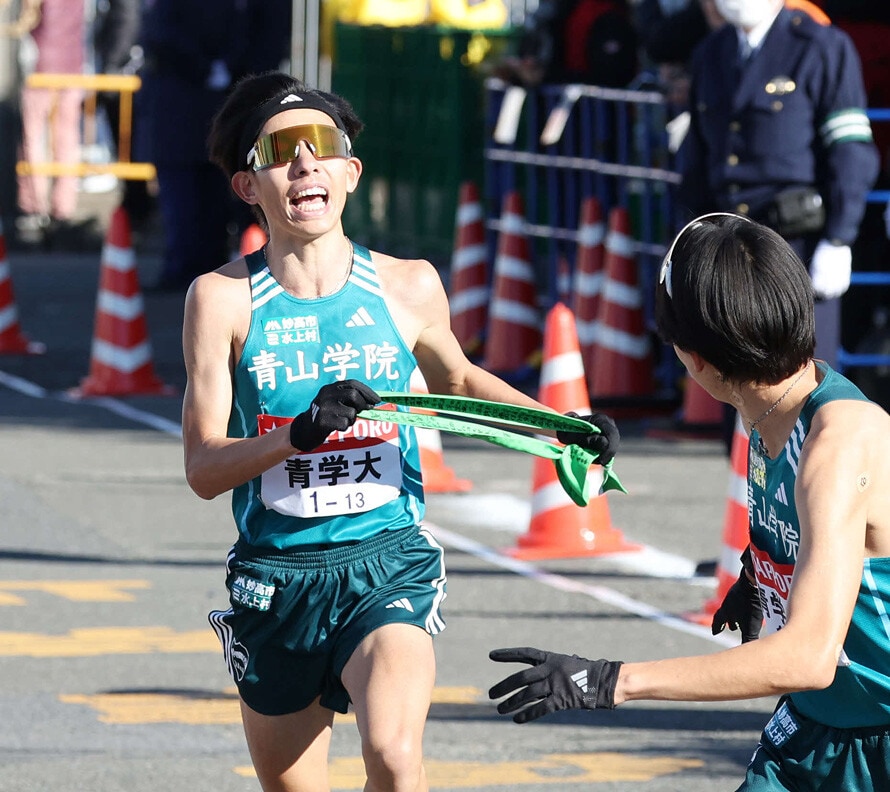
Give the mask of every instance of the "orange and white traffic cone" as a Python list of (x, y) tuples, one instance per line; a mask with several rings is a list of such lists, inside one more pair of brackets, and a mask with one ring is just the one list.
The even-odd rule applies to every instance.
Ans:
[(240, 239), (239, 252), (241, 256), (245, 256), (262, 248), (268, 242), (268, 236), (258, 224), (254, 223), (245, 228)]
[(714, 614), (722, 603), (729, 589), (737, 580), (742, 567), (740, 557), (750, 542), (747, 496), (747, 476), (749, 441), (740, 418), (737, 416), (734, 430), (731, 453), (731, 468), (724, 522), (723, 543), (716, 570), (717, 586), (715, 596), (706, 602), (701, 613), (691, 614), (689, 618), (703, 624), (710, 624)]
[(681, 419), (681, 426), (692, 430), (717, 429), (721, 426), (723, 419), (723, 403), (715, 399), (688, 374), (685, 379), (684, 392)]
[(687, 373), (684, 378), (682, 388), (682, 405), (672, 426), (650, 428), (646, 430), (647, 436), (670, 440), (676, 440), (692, 438), (701, 438), (715, 439), (722, 437), (725, 405), (714, 398)]
[[(445, 464), (440, 432), (435, 429), (415, 427), (415, 431), (420, 453), (421, 471), (424, 491), (434, 493), (468, 492), (472, 487), (472, 481), (458, 478), (453, 469)], [(428, 394), (429, 390), (419, 369), (415, 368), (410, 377), (410, 390), (415, 393)], [(424, 412), (415, 407), (411, 411)]]
[(501, 227), (494, 269), (494, 289), (489, 311), (489, 319), (483, 367), (489, 371), (507, 374), (517, 374), (540, 364), (541, 325), (537, 303), (537, 291), (529, 244), (525, 232), (525, 222), (521, 197), (516, 191), (505, 195), (500, 221)]
[[(626, 542), (621, 532), (612, 526), (606, 495), (594, 496), (586, 507), (576, 505), (560, 484), (552, 460), (535, 457), (533, 471), (532, 516), (528, 532), (518, 538), (518, 547), (506, 551), (512, 556), (523, 559), (569, 558), (635, 550), (640, 547)], [(538, 400), (562, 413), (573, 411), (579, 414), (590, 414), (590, 407), (574, 318), (570, 309), (558, 302), (548, 313), (545, 324), (544, 351)], [(592, 468), (589, 474), (595, 492), (603, 484), (600, 468)]]
[(483, 207), (475, 183), (468, 181), (461, 185), (456, 218), (456, 228), (450, 275), (450, 306), (452, 330), (465, 353), (469, 356), (480, 355), (483, 347), (490, 293)]
[(582, 204), (580, 224), (578, 234), (577, 258), (574, 279), (572, 308), (574, 313), (582, 358), (588, 381), (591, 379), (595, 364), (595, 348), (597, 337), (597, 325), (599, 306), (603, 282), (604, 247), (605, 231), (600, 202), (594, 197), (589, 197)]
[(18, 312), (15, 300), (2, 225), (0, 223), (0, 354), (43, 354), (46, 350), (45, 345), (40, 342), (29, 340), (25, 334), (21, 331)]
[(628, 211), (616, 206), (609, 212), (609, 227), (605, 242), (604, 279), (602, 295), (599, 307), (595, 350), (596, 366), (590, 374), (590, 391), (592, 399), (650, 396), (653, 390), (652, 367), (650, 342), (645, 329), (642, 298)]
[(148, 338), (142, 297), (131, 239), (131, 230), (128, 215), (122, 207), (118, 207), (112, 215), (106, 241), (103, 247), (91, 358), (90, 373), (72, 393), (76, 396), (115, 396), (173, 394), (173, 388), (165, 384), (155, 375), (150, 342)]

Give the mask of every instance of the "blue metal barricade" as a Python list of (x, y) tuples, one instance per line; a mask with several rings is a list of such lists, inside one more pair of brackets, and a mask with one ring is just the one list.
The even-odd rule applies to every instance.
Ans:
[[(852, 352), (840, 347), (838, 351), (836, 363), (838, 370), (842, 372), (854, 367), (867, 367), (871, 368), (890, 367), (890, 355), (882, 354)], [(851, 277), (851, 287), (872, 286), (890, 286), (890, 272), (854, 272)], [(890, 108), (874, 108), (867, 111), (867, 115), (872, 123), (890, 122)], [(872, 204), (887, 205), (890, 201), (890, 190), (872, 190), (868, 196), (868, 202)]]
[[(535, 267), (540, 279), (542, 297), (548, 307), (558, 300), (560, 259), (572, 265), (575, 259), (580, 206), (589, 195), (598, 198), (605, 214), (616, 205), (630, 210), (647, 326), (652, 328), (654, 281), (668, 242), (675, 231), (672, 194), (680, 179), (668, 146), (666, 102), (661, 92), (621, 90), (582, 85), (546, 85), (527, 90), (492, 79), (486, 80), (485, 199), (490, 258), (493, 262), (500, 225), (498, 218), (505, 194), (516, 190), (523, 196), (526, 212), (526, 234), (534, 244)], [(839, 348), (836, 364), (841, 371), (854, 366), (890, 367), (890, 355), (858, 354)], [(678, 371), (673, 355), (663, 355), (654, 373), (663, 391), (675, 387)], [(890, 272), (854, 272), (850, 286), (890, 286)], [(867, 114), (873, 123), (890, 121), (890, 109), (870, 109)], [(874, 190), (868, 196), (869, 203), (887, 204), (890, 199), (890, 190)]]
[[(679, 182), (667, 144), (665, 100), (661, 92), (611, 89), (585, 85), (547, 85), (527, 91), (491, 78), (486, 82), (487, 118), (485, 158), (485, 201), (489, 236), (490, 260), (494, 260), (497, 233), (502, 229), (498, 218), (505, 195), (516, 190), (523, 196), (527, 224), (524, 231), (532, 244), (542, 297), (548, 307), (559, 299), (560, 260), (574, 265), (580, 209), (585, 198), (597, 197), (605, 216), (614, 206), (629, 210), (647, 326), (652, 329), (654, 280), (674, 225), (672, 214), (672, 187)], [(657, 364), (656, 381), (663, 392), (674, 388), (678, 369), (672, 354)]]

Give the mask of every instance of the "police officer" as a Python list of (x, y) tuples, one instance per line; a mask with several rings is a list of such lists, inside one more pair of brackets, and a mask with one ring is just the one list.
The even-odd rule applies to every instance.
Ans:
[(696, 49), (691, 64), (690, 129), (679, 153), (683, 180), (679, 193), (680, 204), (694, 216), (717, 209), (741, 213), (769, 226), (784, 237), (808, 266), (816, 296), (817, 357), (835, 363), (839, 344), (840, 296), (850, 287), (851, 245), (857, 237), (867, 198), (878, 172), (878, 155), (864, 108), (866, 103), (860, 61), (850, 38), (836, 26), (821, 24), (805, 12), (786, 9), (781, 0), (716, 0), (717, 9), (728, 24), (712, 32)]
[(163, 268), (155, 288), (162, 290), (184, 290), (195, 276), (214, 269), (230, 259), (230, 226), (238, 222), (237, 207), (223, 175), (209, 159), (206, 143), (212, 117), (223, 103), (232, 85), (245, 74), (276, 68), (287, 54), (290, 5), (282, 0), (216, 0), (211, 7), (203, 0), (144, 0), (140, 42), (145, 52), (145, 65), (141, 71), (142, 87), (137, 97), (136, 151), (139, 157), (155, 164), (158, 176), (158, 203), (164, 230)]

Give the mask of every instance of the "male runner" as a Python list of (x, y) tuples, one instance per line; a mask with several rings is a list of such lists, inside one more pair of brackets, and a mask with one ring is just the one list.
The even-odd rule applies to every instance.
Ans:
[[(680, 231), (663, 264), (656, 295), (656, 322), (662, 338), (672, 345), (691, 376), (717, 399), (736, 406), (749, 432), (748, 490), (751, 558), (767, 636), (709, 655), (647, 662), (593, 661), (529, 648), (493, 650), (493, 661), (530, 663), (532, 667), (509, 676), (489, 690), (492, 699), (512, 694), (497, 707), (520, 723), (566, 708), (611, 708), (632, 700), (715, 701), (781, 695), (776, 712), (764, 730), (739, 791), (814, 790), (873, 792), (890, 789), (890, 460), (890, 416), (826, 363), (812, 358), (815, 342), (812, 286), (805, 267), (782, 237), (745, 217), (720, 213), (701, 217)], [(726, 622), (748, 625), (751, 597), (740, 596), (722, 612)], [(737, 586), (752, 586), (743, 575)]]
[[(450, 330), (448, 302), (436, 271), (427, 261), (398, 259), (369, 250), (345, 236), (341, 221), (345, 200), (357, 186), (362, 168), (351, 147), (362, 126), (348, 102), (335, 95), (313, 90), (286, 74), (267, 73), (242, 79), (216, 117), (210, 135), (211, 157), (226, 173), (236, 194), (254, 209), (270, 239), (263, 249), (195, 279), (187, 294), (183, 340), (188, 380), (182, 412), (187, 481), (199, 496), (210, 499), (230, 490), (239, 537), (227, 560), (230, 608), (209, 614), (241, 698), (242, 719), (254, 766), (265, 791), (328, 790), (327, 759), (334, 713), (353, 705), (367, 774), (366, 790), (426, 791), (421, 741), (434, 683), (432, 636), (444, 629), (445, 570), (440, 546), (423, 527), (423, 494), (417, 441), (410, 427), (359, 420), (356, 414), (380, 402), (376, 390), (410, 391), (410, 374), (418, 365), (431, 392), (462, 395), (540, 408), (539, 404), (468, 361)], [(572, 434), (559, 439), (585, 444), (608, 462), (618, 445), (617, 431), (606, 417), (591, 416), (603, 434)]]

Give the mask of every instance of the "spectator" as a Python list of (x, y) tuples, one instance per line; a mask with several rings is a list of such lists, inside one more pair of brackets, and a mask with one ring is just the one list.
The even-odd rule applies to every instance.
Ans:
[(635, 21), (643, 51), (647, 58), (656, 64), (686, 64), (695, 47), (706, 35), (712, 29), (723, 24), (723, 20), (718, 17), (716, 25), (709, 25), (706, 6), (713, 7), (713, 0), (687, 0), (679, 3), (666, 0), (641, 0), (635, 10)]
[(724, 20), (715, 12), (713, 0), (690, 0), (679, 4), (665, 0), (643, 0), (636, 8), (636, 22), (644, 54), (657, 68), (659, 84), (665, 92), (670, 116), (674, 117), (687, 109), (689, 86), (688, 62), (694, 49), (709, 32), (725, 24)]
[(835, 26), (819, 24), (810, 14), (783, 8), (781, 0), (716, 0), (717, 9), (731, 23), (708, 35), (694, 53), (691, 70), (690, 129), (679, 154), (683, 180), (679, 195), (682, 206), (694, 215), (714, 210), (733, 210), (766, 224), (784, 236), (804, 262), (808, 262), (816, 296), (817, 357), (835, 362), (839, 339), (839, 297), (848, 289), (851, 270), (851, 252), (865, 209), (866, 197), (877, 175), (877, 155), (867, 117), (860, 62), (850, 38)]
[[(52, 162), (72, 164), (80, 161), (81, 125), (83, 93), (79, 88), (50, 89), (23, 87), (21, 95), (22, 133), (20, 159), (27, 162)], [(39, 72), (82, 74), (84, 65), (85, 17), (83, 0), (22, 0), (19, 17), (7, 32), (26, 39), (29, 35), (35, 45), (36, 58), (31, 65), (32, 70)], [(72, 175), (54, 177), (35, 174), (18, 175), (18, 208), (20, 213), (15, 225), (17, 242), (46, 245), (70, 241), (78, 228), (74, 222), (78, 195), (78, 176)]]
[(543, 0), (527, 18), (524, 32), (519, 45), (518, 57), (505, 59), (496, 72), (506, 80), (532, 86), (542, 83), (556, 84), (583, 83), (608, 87), (625, 87), (636, 76), (638, 67), (637, 50), (637, 37), (626, 0)]
[[(93, 39), (97, 72), (107, 74), (134, 74), (142, 63), (141, 49), (138, 45), (141, 19), (141, 0), (102, 0), (97, 7)], [(126, 211), (134, 229), (142, 228), (154, 212), (155, 202), (144, 180), (125, 180), (121, 204)], [(120, 146), (120, 94), (116, 92), (100, 92), (97, 97), (99, 105), (105, 112), (116, 148)]]
[(209, 14), (205, 0), (147, 0), (143, 12), (141, 42), (144, 50), (143, 85), (139, 95), (136, 149), (139, 158), (156, 164), (158, 182), (158, 201), (165, 237), (162, 273), (154, 287), (161, 290), (182, 290), (198, 275), (215, 269), (230, 258), (230, 234), (239, 222), (234, 199), (222, 173), (210, 162), (205, 144), (211, 119), (225, 99), (232, 84), (245, 74), (278, 65), (287, 54), (290, 11), (282, 0), (218, 0)]

